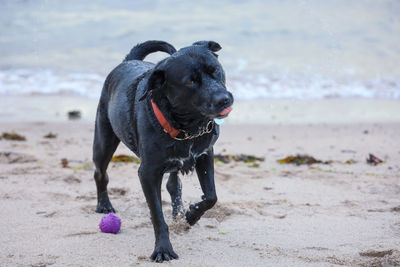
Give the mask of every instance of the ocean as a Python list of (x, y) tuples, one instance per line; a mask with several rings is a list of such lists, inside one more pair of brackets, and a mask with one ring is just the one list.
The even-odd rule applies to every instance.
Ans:
[[(369, 98), (400, 99), (400, 2), (387, 0), (378, 1), (344, 0), (311, 1), (301, 0), (272, 1), (240, 0), (200, 1), (171, 1), (163, 0), (137, 1), (119, 0), (69, 1), (26, 0), (22, 1), (1, 1), (0, 18), (0, 95), (28, 95), (32, 94), (57, 95), (79, 95), (98, 99), (106, 75), (118, 64), (135, 44), (148, 40), (166, 40), (178, 49), (199, 40), (215, 40), (223, 46), (218, 57), (226, 70), (227, 85), (237, 99), (312, 99), (335, 98)], [(149, 61), (156, 62), (165, 56), (162, 52), (147, 57)]]

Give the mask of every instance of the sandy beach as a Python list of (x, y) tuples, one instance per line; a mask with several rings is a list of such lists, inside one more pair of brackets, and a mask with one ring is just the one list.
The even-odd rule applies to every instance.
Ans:
[[(182, 221), (173, 221), (168, 193), (163, 185), (164, 214), (170, 228), (171, 241), (180, 259), (165, 264), (176, 266), (400, 266), (400, 145), (398, 138), (400, 123), (398, 101), (364, 100), (324, 100), (304, 102), (276, 100), (253, 106), (255, 114), (270, 105), (264, 116), (250, 116), (246, 124), (242, 119), (240, 110), (248, 110), (247, 102), (238, 102), (232, 117), (221, 129), (221, 136), (215, 147), (215, 153), (225, 155), (248, 154), (266, 159), (258, 164), (239, 162), (217, 163), (214, 169), (219, 202), (195, 225), (189, 229)], [(1, 113), (0, 132), (14, 132), (26, 137), (26, 141), (0, 140), (0, 232), (0, 266), (155, 266), (148, 258), (153, 249), (154, 238), (148, 210), (137, 175), (138, 163), (111, 163), (109, 168), (111, 200), (122, 221), (121, 231), (117, 235), (101, 233), (98, 227), (102, 215), (95, 213), (96, 195), (91, 157), (93, 130), (92, 118), (95, 101), (62, 98), (57, 102), (47, 97), (33, 97), (30, 102), (20, 97), (18, 102), (4, 98), (5, 108)], [(196, 175), (182, 176), (184, 207), (200, 199), (201, 191)], [(306, 154), (331, 163), (296, 166), (292, 164), (279, 164), (277, 160), (296, 154)], [(83, 120), (67, 121), (64, 110), (69, 108), (77, 108), (83, 111)], [(385, 162), (375, 166), (367, 164), (366, 159), (370, 152)], [(130, 154), (127, 148), (121, 145), (115, 154)], [(61, 159), (68, 159), (68, 168), (62, 168)], [(44, 138), (50, 132), (57, 135), (55, 139)], [(50, 108), (47, 102), (53, 102), (54, 109)], [(300, 114), (297, 119), (289, 114)], [(344, 109), (350, 107), (357, 113)], [(67, 101), (71, 106), (61, 105)]]

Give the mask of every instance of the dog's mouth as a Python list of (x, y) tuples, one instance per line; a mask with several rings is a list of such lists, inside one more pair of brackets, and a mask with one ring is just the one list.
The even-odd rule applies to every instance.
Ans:
[(231, 106), (227, 107), (220, 112), (216, 117), (215, 115), (215, 118), (222, 119), (222, 118), (226, 118), (232, 110), (233, 108), (234, 107)]

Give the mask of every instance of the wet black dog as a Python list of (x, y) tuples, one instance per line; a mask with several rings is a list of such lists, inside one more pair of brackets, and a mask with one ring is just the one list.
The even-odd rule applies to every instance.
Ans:
[[(93, 149), (93, 158), (96, 168), (94, 176), (97, 188), (98, 202), (96, 211), (100, 213), (115, 212), (110, 202), (107, 191), (108, 177), (106, 170), (110, 160), (120, 141), (141, 158), (139, 177), (150, 211), (155, 234), (155, 249), (150, 259), (160, 262), (178, 258), (170, 243), (168, 227), (164, 220), (161, 203), (161, 186), (164, 173), (170, 173), (166, 188), (171, 196), (174, 218), (182, 211), (181, 184), (178, 174), (196, 170), (203, 192), (202, 201), (190, 206), (184, 215), (188, 223), (192, 225), (198, 221), (205, 211), (213, 207), (217, 200), (214, 182), (213, 155), (213, 146), (219, 136), (219, 127), (214, 123), (214, 119), (226, 117), (232, 108), (233, 99), (232, 94), (227, 91), (225, 85), (225, 75), (215, 53), (221, 49), (220, 45), (211, 41), (201, 41), (177, 51), (170, 44), (160, 41), (148, 41), (134, 47), (126, 57), (124, 61), (109, 74), (104, 84), (97, 112)], [(161, 50), (171, 55), (155, 65), (142, 61), (148, 54)]]

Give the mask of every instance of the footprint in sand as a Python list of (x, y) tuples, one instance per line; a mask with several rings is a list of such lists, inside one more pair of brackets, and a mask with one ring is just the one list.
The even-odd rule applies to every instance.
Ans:
[(81, 183), (81, 180), (73, 175), (71, 175), (67, 176), (67, 177), (63, 179), (63, 181), (69, 184), (74, 184)]
[(108, 192), (110, 195), (125, 196), (129, 190), (125, 188), (110, 188), (108, 191)]
[(362, 257), (359, 265), (366, 266), (400, 266), (400, 251), (395, 249), (389, 249), (385, 250), (372, 250), (362, 251), (358, 253)]
[(84, 213), (89, 214), (96, 214), (95, 210), (96, 208), (96, 206), (94, 205), (84, 205), (86, 206), (82, 206), (81, 209)]
[(95, 200), (98, 198), (94, 195), (82, 195), (78, 196), (75, 198), (76, 200), (91, 201)]
[(27, 154), (12, 152), (0, 152), (0, 163), (10, 164), (17, 163), (23, 163), (36, 162), (37, 160), (35, 157)]
[(232, 209), (227, 207), (223, 204), (217, 203), (213, 208), (207, 211), (206, 212), (203, 217), (208, 218), (215, 218), (218, 222), (222, 222), (223, 221), (233, 214), (236, 213), (235, 210)]

